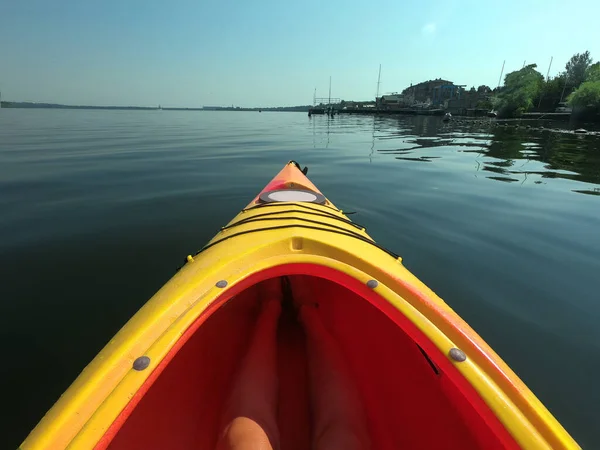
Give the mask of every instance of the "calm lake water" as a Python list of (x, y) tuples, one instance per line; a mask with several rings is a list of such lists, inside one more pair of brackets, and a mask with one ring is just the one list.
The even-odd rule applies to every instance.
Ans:
[(15, 448), (83, 368), (143, 303), (174, 274), (186, 255), (198, 250), (270, 180), (290, 158), (308, 166), (311, 179), (342, 209), (356, 211), (356, 218), (380, 244), (404, 256), (404, 264), (441, 296), (486, 339), (585, 448), (600, 448), (600, 384), (600, 138), (533, 129), (498, 126), (486, 120), (444, 124), (438, 117), (312, 117), (297, 113), (44, 110), (4, 110), (0, 110), (0, 347), (1, 448)]

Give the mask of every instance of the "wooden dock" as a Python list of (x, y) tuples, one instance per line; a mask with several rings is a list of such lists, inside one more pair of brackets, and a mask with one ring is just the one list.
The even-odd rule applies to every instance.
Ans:
[(405, 108), (390, 110), (381, 109), (373, 108), (349, 108), (336, 111), (341, 114), (350, 114), (373, 115), (417, 115), (440, 116), (444, 115), (445, 111), (441, 109), (421, 109)]

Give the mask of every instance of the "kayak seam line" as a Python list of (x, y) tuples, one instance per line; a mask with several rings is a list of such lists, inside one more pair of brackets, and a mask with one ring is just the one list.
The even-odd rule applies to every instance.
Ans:
[(322, 228), (308, 225), (295, 224), (293, 225), (283, 225), (272, 227), (257, 228), (255, 229), (242, 231), (232, 234), (212, 243), (210, 243), (205, 246), (194, 255), (195, 256), (208, 249), (229, 239), (254, 232), (293, 228), (302, 228), (335, 233), (355, 238), (371, 245), (383, 251), (391, 256), (395, 259), (400, 259), (399, 255), (391, 251), (371, 240), (365, 237), (347, 230), (341, 231), (333, 229)]
[[(261, 208), (279, 206), (286, 206), (291, 205), (300, 207), (314, 211), (322, 212), (323, 213), (328, 214), (334, 217), (339, 217), (334, 214), (326, 211), (325, 211), (309, 207), (309, 206), (300, 202), (274, 202), (270, 203), (258, 204), (248, 208), (243, 209), (242, 212), (246, 212), (250, 211), (255, 208)], [(344, 213), (336, 208), (335, 208), (324, 205), (319, 205), (321, 206), (339, 213)]]
[(322, 203), (318, 203), (302, 202), (286, 201), (288, 202), (277, 202), (263, 203), (259, 203), (253, 206), (254, 207), (278, 206), (282, 204), (291, 204), (304, 207), (310, 209), (314, 209), (304, 203), (309, 203), (312, 205), (318, 205), (324, 208), (326, 208), (339, 213), (342, 213), (342, 211), (334, 207), (326, 205)]
[(226, 230), (239, 225), (256, 221), (263, 220), (284, 220), (290, 217), (284, 217), (264, 219), (265, 216), (278, 215), (276, 214), (296, 213), (294, 212), (309, 214), (321, 217), (335, 219), (361, 230), (365, 230), (365, 227), (361, 225), (344, 218), (331, 216), (331, 215), (322, 213), (291, 210), (287, 210), (283, 211), (279, 211), (268, 213), (260, 214), (247, 218), (242, 219), (236, 222), (221, 228), (221, 230)]
[[(244, 223), (238, 225), (243, 225), (249, 223), (261, 221), (266, 221), (289, 220), (298, 220), (333, 228), (333, 229), (338, 230), (346, 231), (346, 232), (354, 234), (354, 232), (346, 228), (339, 226), (301, 217), (288, 216), (284, 217), (257, 218), (254, 221), (254, 218), (250, 218), (246, 219)], [(232, 227), (235, 227), (239, 223), (235, 223), (228, 227), (223, 228), (222, 231), (225, 231)]]
[[(329, 217), (336, 220), (342, 221), (360, 228), (365, 228), (365, 227), (347, 218), (343, 217), (330, 213), (326, 211), (317, 210), (312, 208), (306, 207), (305, 205), (297, 204), (292, 203), (291, 206), (303, 207), (311, 212), (306, 212), (307, 214), (311, 214), (318, 215), (324, 217)], [(275, 211), (277, 212), (258, 214), (251, 218), (267, 215), (281, 214), (289, 212), (300, 212), (305, 213), (305, 211), (286, 210), (284, 211)], [(248, 209), (244, 212), (249, 212), (253, 209)], [(242, 219), (241, 221), (246, 220)]]

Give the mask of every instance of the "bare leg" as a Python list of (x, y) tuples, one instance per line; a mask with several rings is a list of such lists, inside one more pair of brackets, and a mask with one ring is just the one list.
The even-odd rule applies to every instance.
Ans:
[(365, 450), (370, 448), (370, 444), (363, 407), (358, 391), (351, 378), (344, 358), (334, 339), (325, 328), (314, 305), (314, 299), (303, 280), (295, 278), (296, 282), (292, 281), (295, 302), (300, 303), (299, 318), (304, 327), (307, 338), (311, 399), (314, 423), (313, 428), (314, 437), (313, 448), (317, 450)]
[(280, 279), (272, 279), (262, 283), (260, 291), (262, 306), (248, 350), (235, 381), (225, 416), (225, 427), (217, 445), (217, 450), (271, 450), (279, 448), (279, 436), (276, 416), (278, 387), (276, 354), (277, 350), (277, 328), (281, 307)]

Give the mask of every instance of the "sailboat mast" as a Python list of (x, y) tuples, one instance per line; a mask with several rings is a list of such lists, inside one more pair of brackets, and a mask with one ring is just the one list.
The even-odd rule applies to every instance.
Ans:
[(568, 80), (569, 82), (569, 77), (568, 72), (565, 76), (565, 80), (559, 103), (562, 103), (563, 101), (564, 94), (567, 86)]
[(548, 80), (549, 74), (552, 64), (553, 60), (553, 56), (551, 56), (551, 58), (548, 69), (546, 79), (547, 82)]
[(381, 66), (381, 63), (379, 66), (379, 71), (377, 85), (376, 100), (379, 96), (380, 86)]
[[(548, 69), (546, 77), (546, 82), (548, 82), (549, 78), (549, 74), (551, 67), (553, 59), (552, 55), (551, 58)], [(538, 103), (538, 109), (540, 108), (544, 92), (542, 90), (540, 95), (540, 99)]]
[(498, 88), (500, 87), (501, 79), (502, 81), (502, 76), (504, 71), (505, 65), (505, 61), (504, 59), (502, 67), (501, 72), (498, 83)]
[(330, 75), (329, 86), (329, 98), (328, 105), (332, 104), (331, 103), (331, 77)]

